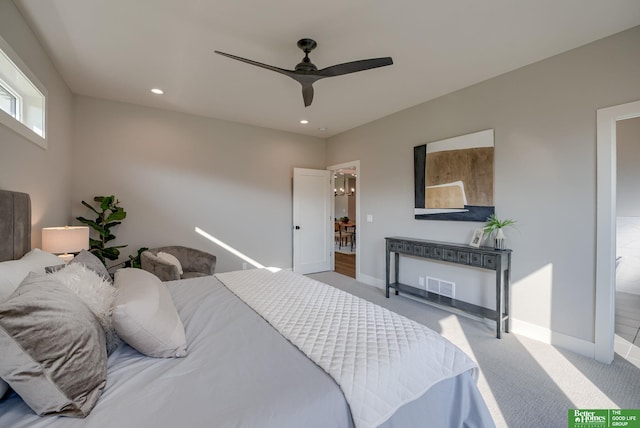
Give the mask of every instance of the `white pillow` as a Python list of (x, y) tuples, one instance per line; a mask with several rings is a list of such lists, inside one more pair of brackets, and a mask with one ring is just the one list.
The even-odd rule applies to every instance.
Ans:
[(30, 268), (28, 264), (21, 260), (14, 260), (10, 261), (0, 262), (0, 303), (5, 302), (13, 292), (27, 276), (30, 272)]
[(164, 252), (158, 252), (157, 255), (160, 259), (168, 263), (176, 266), (178, 270), (179, 275), (183, 275), (183, 270), (182, 266), (180, 262), (176, 257), (171, 254)]
[(116, 271), (114, 285), (118, 290), (112, 320), (117, 333), (125, 342), (138, 351), (148, 356), (155, 357), (184, 357), (186, 353), (186, 339), (183, 325), (179, 317), (168, 290), (158, 277), (144, 270), (133, 268), (127, 268)]
[(61, 259), (55, 255), (39, 249), (35, 248), (21, 258), (21, 261), (24, 261), (30, 267), (30, 271), (40, 274), (45, 274), (45, 267), (51, 266), (58, 265), (62, 263)]
[(44, 274), (47, 266), (60, 264), (61, 260), (57, 256), (39, 249), (34, 249), (25, 255), (19, 260), (15, 260), (0, 262), (0, 303), (6, 300), (27, 276), (31, 272), (35, 272), (39, 274)]

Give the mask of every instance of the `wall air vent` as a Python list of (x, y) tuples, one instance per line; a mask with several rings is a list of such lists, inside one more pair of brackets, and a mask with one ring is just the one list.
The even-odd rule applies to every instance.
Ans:
[(441, 295), (447, 297), (454, 299), (455, 297), (455, 283), (431, 277), (427, 277), (427, 291)]
[(440, 281), (440, 294), (447, 297), (454, 299), (455, 297), (455, 283), (447, 281), (441, 280)]
[(440, 285), (440, 281), (438, 279), (430, 277), (427, 277), (427, 291), (439, 294), (440, 293), (439, 289)]

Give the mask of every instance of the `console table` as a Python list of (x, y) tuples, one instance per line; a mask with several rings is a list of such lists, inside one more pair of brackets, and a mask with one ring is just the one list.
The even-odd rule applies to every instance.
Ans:
[[(485, 247), (476, 248), (469, 245), (401, 237), (386, 237), (386, 297), (389, 298), (389, 289), (394, 288), (396, 295), (400, 292), (427, 300), (445, 306), (454, 308), (476, 316), (482, 317), (496, 321), (496, 338), (501, 338), (501, 331), (509, 332), (509, 291), (511, 264), (511, 250), (507, 249), (501, 250)], [(496, 271), (496, 310), (454, 299), (408, 285), (399, 282), (399, 267), (400, 255), (405, 255)], [(390, 256), (393, 252), (395, 256), (395, 283), (390, 283)]]

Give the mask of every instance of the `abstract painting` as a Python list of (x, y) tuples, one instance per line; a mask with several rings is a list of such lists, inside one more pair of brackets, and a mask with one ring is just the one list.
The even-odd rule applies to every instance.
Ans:
[(494, 133), (492, 129), (433, 142), (414, 147), (415, 203), (415, 218), (427, 220), (449, 220), (483, 222), (495, 211), (494, 204)]

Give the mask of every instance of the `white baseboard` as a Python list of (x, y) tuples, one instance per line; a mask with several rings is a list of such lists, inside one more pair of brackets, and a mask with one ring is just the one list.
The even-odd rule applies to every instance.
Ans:
[(553, 331), (547, 328), (516, 319), (510, 320), (510, 331), (517, 334), (548, 344), (572, 351), (581, 355), (591, 358), (595, 358), (595, 344), (591, 342)]
[[(548, 344), (562, 348), (590, 358), (595, 358), (595, 344), (591, 342), (553, 331), (547, 328), (516, 319), (510, 319), (510, 332), (517, 334)], [(384, 290), (386, 285), (386, 281), (367, 275), (359, 274), (358, 281)], [(495, 329), (495, 321), (484, 319), (485, 323)], [(411, 298), (410, 295), (405, 297)], [(420, 301), (417, 297), (415, 300)]]
[(367, 275), (360, 273), (358, 276), (357, 281), (364, 283), (368, 285), (374, 286), (381, 289), (385, 289), (386, 285), (386, 281)]

